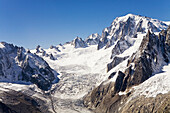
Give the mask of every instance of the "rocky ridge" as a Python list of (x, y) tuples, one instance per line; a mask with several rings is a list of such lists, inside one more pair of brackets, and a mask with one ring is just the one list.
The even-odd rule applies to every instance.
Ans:
[[(137, 111), (146, 112), (152, 112), (154, 111), (154, 107), (158, 105), (159, 104), (154, 104), (154, 101), (151, 101), (151, 106), (145, 106), (145, 108), (142, 106), (142, 103), (145, 103), (144, 98), (145, 97), (138, 97), (142, 99), (132, 99), (135, 101), (133, 101), (131, 106), (128, 106), (130, 102), (127, 104), (123, 103), (124, 99), (127, 101), (130, 96), (133, 92), (134, 91), (127, 91), (132, 87), (138, 85), (142, 83), (152, 76), (154, 74), (161, 71), (162, 66), (168, 64), (170, 59), (169, 54), (170, 54), (169, 47), (169, 33), (168, 35), (170, 29), (169, 28), (166, 30), (164, 30), (160, 32), (158, 36), (157, 36), (149, 31), (148, 32), (147, 34), (143, 39), (138, 51), (131, 56), (128, 60), (127, 65), (127, 67), (124, 72), (118, 70), (117, 75), (116, 81), (114, 82), (107, 83), (103, 83), (92, 91), (86, 98), (85, 96), (85, 104), (88, 108), (92, 109), (96, 112), (105, 113), (123, 112), (122, 113), (129, 111), (130, 112), (139, 112)], [(170, 102), (167, 100), (160, 110), (167, 111), (169, 111), (170, 107), (168, 104)], [(157, 98), (169, 99), (170, 98), (165, 96), (161, 97), (158, 96), (152, 100), (159, 101), (162, 101)], [(126, 97), (122, 96), (120, 96), (120, 92), (125, 92), (125, 91), (129, 93), (125, 93)], [(136, 105), (133, 103), (134, 102), (139, 105), (137, 106), (141, 106), (143, 107), (141, 107), (137, 109), (133, 106)], [(115, 77), (115, 71), (114, 74), (108, 79), (111, 79), (114, 75)], [(152, 105), (153, 109), (150, 108)], [(122, 108), (119, 107), (122, 106)], [(139, 102), (136, 101), (138, 100)]]
[[(170, 35), (170, 28), (163, 30), (168, 26), (159, 20), (137, 15), (128, 14), (128, 15), (116, 18), (112, 23), (111, 26), (104, 29), (101, 36), (98, 34), (92, 34), (84, 40), (78, 36), (73, 41), (65, 43), (64, 45), (52, 46), (48, 49), (44, 49), (39, 46), (34, 50), (29, 51), (21, 47), (13, 46), (12, 44), (0, 43), (0, 58), (2, 59), (0, 62), (0, 73), (2, 82), (20, 83), (29, 84), (36, 84), (41, 90), (37, 93), (36, 88), (32, 88), (20, 90), (16, 89), (20, 86), (13, 85), (16, 91), (7, 91), (3, 89), (0, 100), (0, 110), (4, 111), (3, 107), (10, 112), (18, 112), (17, 110), (23, 111), (26, 108), (33, 112), (50, 112), (49, 109), (53, 112), (76, 112), (74, 113), (83, 112), (111, 113), (120, 112), (124, 113), (127, 112), (153, 112), (157, 111), (156, 107), (159, 108), (160, 112), (169, 112), (169, 93), (167, 92), (159, 94), (155, 97), (149, 97), (145, 100), (146, 96), (142, 95), (134, 96), (136, 91), (135, 86), (139, 86), (157, 73), (161, 72), (163, 66), (169, 63), (170, 53), (169, 55), (170, 47), (169, 39)], [(59, 83), (52, 86), (51, 85), (58, 82), (57, 71), (61, 74)], [(21, 104), (23, 105), (23, 109), (16, 109)], [(30, 93), (30, 89), (33, 95), (26, 95)], [(99, 87), (93, 88), (100, 83)], [(90, 90), (89, 94), (83, 97)], [(153, 92), (146, 91), (146, 94)], [(159, 32), (159, 36), (154, 34)], [(44, 93), (47, 89), (49, 93)], [(85, 106), (91, 110), (87, 110), (84, 106)], [(164, 92), (164, 89), (160, 90)], [(18, 98), (15, 100), (15, 96)], [(162, 105), (158, 104), (162, 102)], [(10, 85), (6, 87), (10, 87)], [(37, 94), (41, 93), (41, 95)]]
[(1, 42), (0, 45), (1, 46), (0, 51), (0, 81), (3, 82), (19, 83), (30, 84), (36, 84), (40, 89), (44, 90), (48, 90), (54, 82), (58, 82), (59, 80), (57, 77), (58, 73), (52, 69), (50, 67), (46, 61), (45, 61), (40, 57), (34, 54), (30, 53), (30, 51), (29, 50), (25, 50), (23, 47), (18, 47), (11, 44), (5, 43), (6, 42)]

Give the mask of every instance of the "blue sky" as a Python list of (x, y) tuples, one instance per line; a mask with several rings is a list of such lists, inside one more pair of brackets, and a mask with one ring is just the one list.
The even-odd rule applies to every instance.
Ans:
[(111, 23), (116, 17), (125, 15), (129, 13), (142, 15), (157, 19), (166, 21), (170, 21), (170, 0), (0, 0), (0, 41), (5, 41), (20, 46), (31, 49), (35, 48), (38, 44), (47, 49), (51, 45), (55, 45), (69, 41), (73, 39), (77, 36), (84, 38), (93, 33), (97, 33), (101, 34), (102, 30), (106, 27), (110, 26)]

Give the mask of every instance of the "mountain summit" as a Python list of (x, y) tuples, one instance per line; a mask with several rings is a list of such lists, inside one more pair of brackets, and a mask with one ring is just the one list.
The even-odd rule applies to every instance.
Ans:
[[(148, 113), (155, 112), (170, 112), (170, 70), (169, 72), (170, 64), (170, 27), (160, 20), (138, 15), (128, 14), (124, 16), (115, 18), (109, 27), (104, 28), (101, 36), (96, 33), (90, 35), (84, 39), (77, 37), (71, 41), (64, 44), (54, 45), (47, 49), (38, 46), (33, 50), (27, 50), (22, 47), (15, 46), (4, 42), (0, 43), (0, 91), (0, 111), (6, 112), (7, 111), (14, 113), (19, 112), (28, 112), (57, 113), (55, 112), (64, 113), (123, 113), (144, 112)], [(28, 110), (23, 110), (28, 108)]]

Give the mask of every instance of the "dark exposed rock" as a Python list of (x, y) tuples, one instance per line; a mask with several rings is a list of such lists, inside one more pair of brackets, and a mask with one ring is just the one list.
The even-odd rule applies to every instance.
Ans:
[(119, 64), (123, 61), (127, 59), (128, 57), (128, 56), (121, 58), (123, 57), (119, 57), (115, 56), (113, 59), (113, 61), (107, 65), (107, 72), (111, 70), (113, 68)]
[[(125, 73), (125, 76), (123, 80), (121, 81), (123, 82), (122, 86), (121, 91), (124, 91), (125, 89), (130, 87), (134, 85), (137, 85), (143, 82), (152, 76), (153, 73), (158, 71), (162, 68), (159, 66), (165, 64), (163, 63), (168, 61), (165, 59), (168, 59), (166, 52), (162, 49), (158, 49), (160, 48), (164, 48), (165, 41), (161, 41), (157, 36), (148, 32), (147, 36), (145, 37), (144, 38), (138, 51), (136, 52), (138, 53), (133, 54), (131, 58), (129, 59), (128, 63), (127, 68), (124, 73)], [(164, 57), (160, 59), (158, 58), (162, 56)], [(132, 66), (131, 63), (134, 63)], [(160, 45), (157, 44), (159, 43)]]
[(114, 89), (114, 94), (113, 95), (117, 93), (121, 90), (123, 83), (123, 79), (124, 81), (125, 74), (120, 71), (118, 72), (118, 76), (115, 82)]
[[(155, 97), (151, 97), (147, 98), (144, 96), (133, 97), (133, 91), (128, 93), (124, 95), (120, 95), (116, 94), (113, 96), (112, 97), (111, 87), (110, 89), (105, 95), (101, 95), (97, 100), (95, 96), (91, 94), (91, 98), (89, 95), (83, 100), (85, 100), (84, 104), (90, 109), (91, 109), (96, 113), (140, 113), (160, 113), (169, 113), (170, 111), (170, 93), (164, 94), (160, 94)], [(97, 87), (92, 93), (95, 94), (95, 92), (94, 91), (98, 92)], [(106, 88), (109, 86), (102, 86)], [(95, 100), (96, 101), (91, 101), (91, 100)], [(97, 103), (99, 104), (96, 104)]]
[[(40, 88), (44, 90), (48, 90), (51, 86), (53, 81), (54, 81), (57, 79), (54, 74), (54, 70), (50, 68), (47, 62), (45, 61), (40, 57), (34, 54), (26, 52), (24, 48), (22, 47), (13, 46), (13, 45), (3, 42), (4, 48), (0, 48), (0, 59), (1, 57), (0, 64), (0, 77), (1, 81), (10, 82), (17, 82), (30, 84), (31, 83), (35, 84)], [(38, 45), (37, 50), (39, 50), (40, 46), (39, 47)], [(40, 50), (39, 52), (41, 52)]]
[(103, 39), (102, 37), (98, 44), (97, 48), (98, 50), (102, 48), (107, 44), (109, 40), (108, 41), (107, 37), (109, 34), (108, 33), (103, 31), (102, 35)]
[(48, 102), (45, 101), (40, 99), (40, 98), (29, 96), (25, 94), (21, 93), (23, 92), (18, 92), (11, 90), (13, 91), (7, 91), (7, 92), (5, 91), (0, 93), (0, 112), (3, 113), (48, 113), (46, 112), (50, 113), (47, 108), (49, 108), (44, 104)]
[[(162, 28), (155, 26), (155, 25), (152, 19), (147, 17), (143, 17), (138, 15), (128, 14), (128, 16), (127, 14), (123, 20), (122, 17), (118, 18), (117, 18), (112, 22), (111, 26), (104, 29), (102, 33), (101, 41), (98, 45), (98, 49), (100, 49), (104, 47), (105, 46), (107, 48), (113, 45), (115, 41), (120, 40), (118, 39), (123, 39), (128, 36), (128, 37), (132, 38), (136, 38), (137, 34), (140, 33), (145, 33), (148, 31), (146, 30), (151, 30), (153, 32), (161, 32), (159, 31), (167, 27), (167, 25), (162, 22), (158, 21), (158, 20), (154, 20), (155, 22), (157, 21), (159, 22), (162, 27)], [(136, 19), (138, 20), (140, 21), (136, 21)], [(106, 42), (107, 39), (107, 44)], [(129, 41), (128, 43), (130, 43)]]
[(41, 46), (39, 44), (36, 48), (36, 53), (37, 53), (41, 52), (39, 50)]
[[(52, 45), (51, 44), (50, 49), (54, 49), (59, 52), (62, 52), (58, 49), (60, 48)], [(62, 46), (61, 44), (60, 46)]]
[(106, 95), (109, 93), (110, 93), (111, 89), (114, 85), (114, 83), (111, 83), (107, 84), (102, 84), (96, 88), (86, 97), (85, 97), (84, 101), (85, 100), (84, 102), (85, 106), (91, 109), (94, 109), (100, 105), (100, 104), (103, 100), (103, 99), (105, 96)]
[[(158, 95), (154, 98), (153, 97), (147, 98), (144, 96), (140, 96), (142, 97), (135, 98), (130, 101), (129, 102), (128, 104), (124, 104), (122, 107), (118, 107), (120, 108), (119, 111), (121, 113), (140, 113), (138, 112), (143, 113), (169, 113), (170, 111), (170, 93), (166, 94), (162, 94)], [(110, 111), (112, 110), (109, 111), (111, 112), (114, 110)]]
[(87, 43), (89, 45), (97, 45), (99, 43), (101, 36), (100, 35), (96, 33), (97, 34), (92, 34), (85, 39), (85, 43)]
[(76, 37), (71, 43), (75, 48), (83, 48), (87, 47), (87, 45), (80, 37)]
[(143, 20), (139, 20), (141, 21), (137, 24), (137, 32), (145, 33), (145, 29), (143, 28), (142, 27)]
[(17, 113), (17, 112), (9, 108), (9, 107), (4, 104), (0, 102), (0, 113)]
[[(160, 42), (162, 42), (166, 41), (164, 42), (166, 43), (161, 45), (162, 49), (161, 47), (162, 51), (166, 51), (165, 52), (164, 58), (168, 60), (166, 60), (168, 63), (169, 60), (165, 57), (168, 55), (165, 55), (170, 53), (170, 25), (167, 30), (162, 30), (159, 35), (159, 38)], [(169, 54), (168, 56), (170, 56)], [(165, 47), (165, 48), (164, 49), (164, 47)], [(161, 43), (160, 43), (160, 44), (161, 44)]]
[(113, 74), (112, 72), (108, 78), (109, 79), (113, 78), (115, 76), (116, 72), (113, 72)]
[[(158, 72), (161, 70), (162, 66), (168, 63), (170, 56), (169, 58), (170, 51), (168, 50), (169, 46), (166, 39), (167, 39), (167, 32), (170, 30), (166, 29), (168, 30), (163, 31), (157, 36), (152, 33), (148, 31), (147, 35), (144, 37), (138, 51), (131, 56), (128, 61), (127, 67), (124, 72), (119, 71), (118, 74), (117, 78), (115, 82), (104, 83), (100, 85), (100, 86), (96, 88), (90, 93), (88, 95), (84, 100), (85, 101), (84, 103), (89, 109), (93, 109), (96, 113), (115, 113), (120, 112), (118, 113), (145, 112), (155, 112), (159, 110), (156, 108), (159, 108), (160, 112), (164, 111), (169, 112), (170, 108), (169, 103), (169, 96), (159, 95), (155, 98), (148, 98), (145, 102), (145, 97), (135, 98), (127, 104), (126, 102), (131, 95), (131, 92), (129, 92), (125, 95), (120, 96), (119, 93), (120, 91), (124, 91), (129, 89), (133, 86), (138, 85), (146, 80), (151, 77), (153, 73)], [(108, 89), (108, 84), (112, 84), (112, 85), (103, 95), (100, 88), (104, 89)], [(164, 103), (163, 105), (157, 104), (162, 101), (160, 99), (165, 99)], [(115, 73), (114, 72), (113, 75), (109, 75), (114, 77)], [(100, 95), (101, 96), (96, 96), (96, 94)], [(148, 106), (147, 103), (151, 103)], [(100, 92), (99, 94), (97, 93)]]
[(50, 58), (51, 60), (55, 60), (54, 56), (51, 54), (50, 53)]
[(45, 52), (41, 47), (39, 44), (36, 48), (36, 53), (40, 53), (45, 54)]
[(127, 41), (123, 39), (121, 39), (121, 41), (120, 39), (112, 50), (111, 60), (113, 58), (114, 58), (115, 55), (118, 55), (122, 53), (131, 46), (133, 45)]

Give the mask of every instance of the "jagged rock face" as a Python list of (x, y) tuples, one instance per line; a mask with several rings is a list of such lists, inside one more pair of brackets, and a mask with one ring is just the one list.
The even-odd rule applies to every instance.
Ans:
[[(115, 86), (115, 92), (117, 92), (117, 90), (124, 91), (128, 88), (132, 86), (137, 85), (143, 82), (152, 76), (152, 74), (160, 71), (162, 66), (167, 63), (169, 62), (168, 55), (168, 51), (164, 51), (166, 50), (165, 43), (165, 37), (158, 38), (157, 36), (148, 32), (147, 36), (145, 37), (144, 38), (138, 51), (134, 54), (131, 57), (128, 61), (127, 69), (126, 69), (124, 73), (126, 75), (120, 78), (124, 78), (120, 81), (122, 82), (120, 86), (122, 87), (117, 89)], [(119, 78), (119, 74), (118, 76), (117, 80)]]
[(71, 43), (75, 48), (83, 48), (87, 47), (87, 44), (80, 38), (78, 37), (74, 39)]
[[(159, 38), (160, 38), (164, 39), (161, 41), (165, 41), (165, 45), (163, 46), (166, 46), (166, 51), (170, 51), (170, 25), (167, 30), (160, 31), (162, 32), (159, 34)], [(161, 37), (166, 37), (164, 38)]]
[[(59, 47), (53, 46), (54, 45), (50, 46), (50, 49), (54, 49), (59, 52), (61, 52), (59, 49)], [(61, 43), (60, 46), (62, 46)]]
[(158, 112), (159, 113), (169, 113), (170, 111), (170, 104), (169, 106), (170, 100), (170, 95), (169, 93), (167, 94), (161, 95), (163, 94), (157, 95), (154, 99), (153, 97), (147, 98), (143, 96), (133, 99), (130, 101), (129, 102), (129, 103), (124, 106), (120, 107), (120, 108), (119, 112), (124, 113), (128, 112), (132, 112), (135, 113), (133, 112), (148, 113), (152, 113), (150, 112), (154, 113)]
[[(0, 96), (3, 96), (2, 101), (0, 104), (2, 112), (0, 113), (8, 113), (6, 112), (18, 113), (22, 111), (22, 112), (24, 111), (26, 113), (34, 112), (38, 113), (42, 113), (41, 112), (38, 108), (39, 105), (38, 104), (35, 100), (30, 97), (29, 97), (25, 95), (15, 93), (17, 92), (12, 92), (8, 94), (9, 93), (5, 93), (2, 95)], [(13, 93), (14, 94), (10, 94), (12, 93)]]
[(128, 57), (129, 56), (125, 57), (119, 57), (115, 56), (113, 59), (113, 61), (107, 65), (107, 72), (111, 70), (111, 69), (115, 67), (123, 61), (127, 59)]
[(4, 91), (0, 92), (0, 113), (22, 113), (20, 112), (29, 113), (52, 113), (47, 109), (48, 107), (44, 104), (47, 103), (46, 101), (42, 100), (39, 98), (38, 98), (24, 94), (21, 92), (13, 91), (14, 90), (10, 91)]
[[(117, 112), (124, 113), (128, 111), (129, 112), (136, 112), (140, 111), (143, 112), (147, 111), (149, 112), (153, 110), (150, 108), (153, 108), (155, 112), (158, 109), (154, 109), (157, 105), (153, 103), (156, 102), (161, 102), (160, 98), (167, 98), (166, 96), (155, 98), (151, 98), (146, 101), (151, 103), (150, 106), (145, 106), (146, 103), (144, 99), (146, 97), (139, 97), (142, 99), (134, 99), (131, 103), (130, 101), (131, 106), (129, 106), (129, 103), (126, 103), (129, 97), (129, 95), (133, 92), (130, 92), (124, 96), (120, 96), (119, 93), (120, 91), (124, 91), (129, 89), (133, 86), (138, 85), (143, 82), (149, 78), (155, 73), (159, 72), (161, 70), (162, 66), (168, 63), (169, 63), (170, 58), (169, 56), (170, 52), (168, 49), (169, 47), (167, 37), (167, 32), (169, 32), (169, 27), (167, 30), (163, 31), (157, 36), (149, 31), (145, 37), (144, 37), (142, 42), (139, 48), (139, 50), (130, 57), (127, 64), (127, 68), (123, 72), (121, 71), (117, 72), (119, 74), (118, 75), (115, 82), (109, 82), (103, 83), (92, 91), (87, 97), (85, 97), (84, 102), (87, 107), (94, 110), (95, 112), (106, 113), (113, 113)], [(169, 100), (165, 102), (165, 106), (157, 106), (166, 111), (168, 111), (170, 107), (167, 103)], [(116, 73), (116, 72), (113, 72), (109, 77), (109, 79), (113, 77)], [(112, 64), (116, 66), (116, 61), (113, 61)], [(136, 108), (139, 108), (135, 105), (141, 106), (139, 110)], [(113, 85), (110, 87), (109, 83)], [(108, 89), (107, 91), (103, 89)], [(100, 95), (101, 96), (96, 96), (96, 95)], [(117, 59), (115, 56), (115, 60)]]
[[(112, 91), (114, 83), (109, 83), (104, 85), (102, 84), (97, 88), (93, 90), (94, 91), (89, 94), (91, 95), (86, 96), (84, 100), (85, 100), (84, 103), (86, 106), (87, 107), (92, 110), (96, 113), (140, 113), (147, 113), (158, 112), (162, 112), (169, 113), (170, 111), (170, 104), (169, 106), (170, 100), (170, 93), (164, 94), (160, 94), (155, 97), (151, 97), (147, 98), (144, 96), (138, 96), (134, 98), (133, 95), (133, 91), (130, 92), (124, 95), (115, 94), (114, 97)], [(96, 95), (98, 95), (97, 99), (96, 96)]]
[[(57, 58), (54, 58), (53, 54), (49, 54), (42, 48), (41, 47), (39, 44), (36, 48), (36, 53), (35, 51), (36, 55), (45, 57), (49, 57), (51, 60), (57, 60)], [(59, 47), (53, 46), (52, 46), (48, 49), (55, 49), (56, 52), (61, 52), (59, 49)]]
[(169, 47), (170, 45), (170, 25), (167, 30), (166, 41), (166, 42), (168, 45)]
[(36, 53), (44, 53), (45, 52), (41, 47), (39, 44), (36, 48)]
[(25, 83), (29, 84), (31, 83), (35, 84), (40, 88), (43, 90), (48, 90), (52, 84), (52, 82), (56, 80), (56, 78), (58, 82), (58, 79), (54, 73), (54, 72), (57, 73), (52, 69), (50, 68), (46, 61), (45, 61), (40, 57), (36, 55), (25, 51), (25, 49), (21, 47), (13, 46), (12, 44), (8, 44), (4, 42), (0, 43), (1, 46), (0, 51), (0, 74), (0, 81), (5, 82), (10, 82)]
[(106, 35), (104, 38), (100, 39), (99, 43), (98, 44), (97, 50), (98, 48), (98, 50), (104, 47), (109, 41), (109, 39), (107, 39)]
[(119, 40), (115, 46), (112, 50), (111, 60), (113, 58), (114, 58), (115, 55), (118, 55), (122, 53), (131, 46), (132, 46), (132, 44), (125, 40)]
[(101, 36), (100, 35), (96, 33), (97, 34), (92, 34), (85, 39), (85, 43), (87, 43), (89, 45), (97, 45), (99, 43)]
[(86, 96), (84, 100), (86, 100), (84, 102), (85, 106), (91, 109), (94, 109), (99, 106), (104, 99), (106, 95), (107, 95), (111, 93), (111, 90), (114, 85), (114, 83), (110, 83), (106, 84), (103, 83), (96, 88), (89, 94)]
[(107, 48), (113, 45), (116, 40), (123, 38), (126, 36), (128, 36), (132, 38), (136, 38), (137, 34), (140, 33), (147, 33), (148, 30), (151, 30), (153, 32), (159, 32), (167, 27), (167, 25), (162, 22), (158, 20), (153, 19), (146, 17), (144, 17), (137, 15), (128, 14), (128, 15), (121, 17), (116, 18), (112, 23), (112, 25), (111, 26), (106, 28), (103, 30), (101, 39), (103, 39), (98, 45), (98, 49), (102, 48), (106, 45), (107, 45), (106, 48)]
[(54, 56), (51, 54), (50, 53), (50, 58), (51, 60), (55, 60)]

